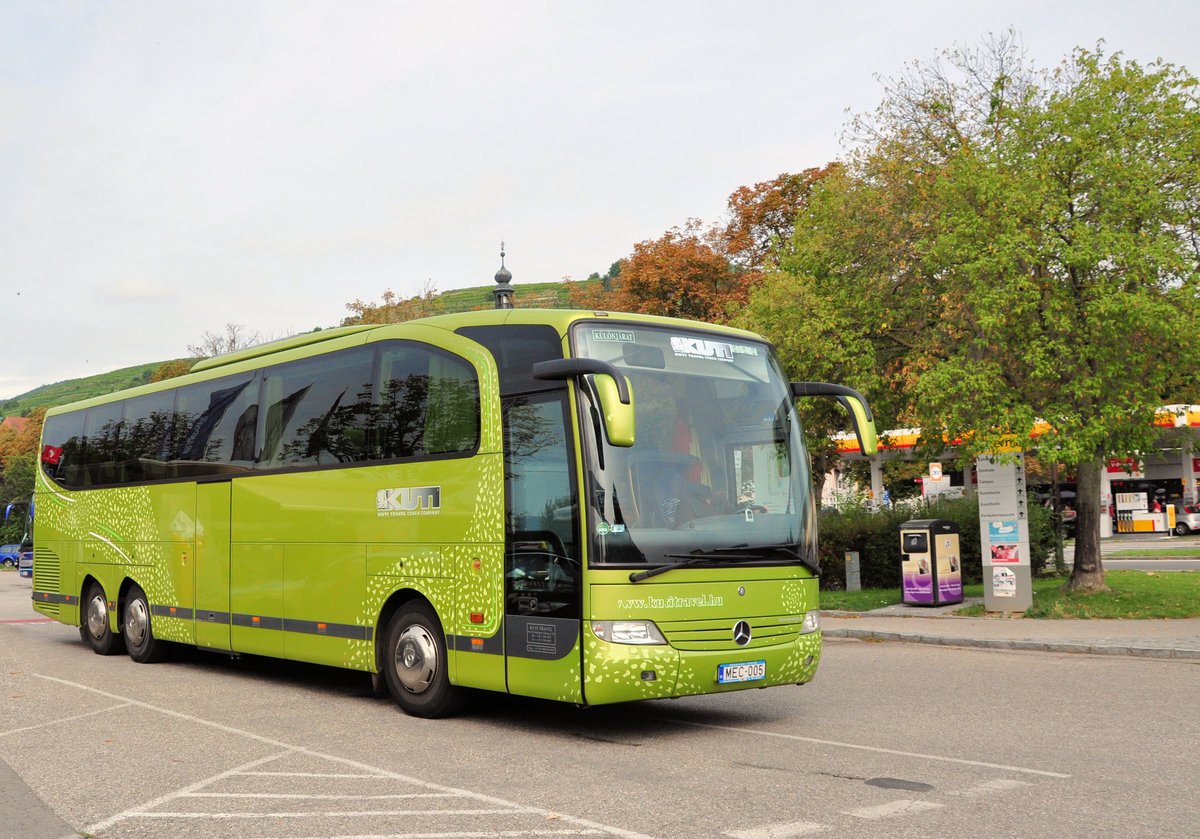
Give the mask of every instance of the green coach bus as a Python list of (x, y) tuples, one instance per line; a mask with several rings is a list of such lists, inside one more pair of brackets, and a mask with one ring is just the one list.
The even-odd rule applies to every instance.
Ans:
[(187, 376), (49, 410), (45, 421), (36, 491), (37, 527), (32, 597), (36, 611), (70, 625), (101, 655), (126, 651), (137, 662), (159, 661), (176, 645), (297, 660), (366, 671), (410, 714), (433, 717), (454, 712), (467, 688), (483, 689), (589, 705), (810, 682), (820, 657), (815, 509), (809, 463), (793, 399), (830, 395), (851, 411), (864, 453), (876, 445), (867, 401), (842, 385), (787, 382), (768, 342), (753, 333), (688, 321), (600, 312), (507, 309), (438, 316), (400, 324), (346, 327), (304, 335), (198, 362)]

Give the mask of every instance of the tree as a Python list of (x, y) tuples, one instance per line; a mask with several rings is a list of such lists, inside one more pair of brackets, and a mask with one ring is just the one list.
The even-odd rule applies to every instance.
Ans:
[[(18, 432), (10, 428), (0, 428), (0, 508), (12, 501), (27, 501), (33, 494), (41, 434), (46, 408), (40, 407), (31, 411), (22, 430)], [(23, 522), (15, 530), (23, 530)]]
[(672, 228), (656, 240), (649, 240), (637, 243), (631, 256), (619, 264), (617, 281), (609, 292), (598, 284), (571, 290), (572, 305), (726, 323), (732, 309), (746, 300), (749, 285), (759, 274), (736, 267), (708, 240), (698, 220), (693, 219), (683, 228)]
[(258, 331), (246, 332), (243, 326), (232, 323), (226, 323), (224, 335), (219, 335), (206, 330), (198, 344), (188, 346), (188, 350), (194, 358), (209, 358), (233, 352), (260, 344), (264, 339)]
[(1158, 62), (1145, 67), (1102, 51), (1078, 49), (1053, 72), (1031, 69), (1010, 35), (973, 52), (953, 51), (886, 84), (884, 101), (874, 115), (851, 124), (858, 145), (843, 175), (825, 179), (800, 219), (784, 271), (796, 292), (789, 305), (798, 329), (822, 323), (806, 350), (832, 366), (840, 355), (848, 370), (878, 371), (871, 393), (892, 398), (891, 418), (918, 423), (938, 446), (944, 434), (961, 439), (967, 456), (1029, 439), (1040, 421), (1050, 425), (1036, 445), (1077, 474), (1078, 532), (1071, 588), (1093, 591), (1104, 587), (1099, 545), (1101, 469), (1109, 456), (1152, 447), (1155, 409), (1194, 387), (1200, 318), (1197, 263), (1200, 258), (1200, 128), (1196, 80), (1179, 68)]
[(367, 302), (357, 299), (345, 306), (354, 314), (342, 320), (344, 325), (397, 323), (437, 314), (443, 306), (431, 281), (427, 281), (419, 294), (407, 299), (398, 298), (390, 289), (384, 292), (379, 303)]
[(784, 173), (771, 180), (738, 188), (728, 199), (729, 220), (720, 233), (723, 252), (736, 264), (748, 270), (769, 267), (778, 267), (781, 250), (792, 238), (797, 217), (806, 204), (816, 184), (842, 167), (834, 161), (821, 168), (810, 168), (798, 173)]
[(673, 228), (658, 239), (639, 242), (631, 256), (613, 263), (605, 277), (593, 272), (586, 286), (572, 286), (568, 293), (573, 307), (675, 315), (726, 323), (748, 298), (750, 288), (761, 280), (764, 267), (777, 267), (780, 248), (790, 240), (797, 216), (817, 183), (840, 168), (833, 163), (796, 174), (783, 173), (771, 180), (736, 189), (728, 198), (728, 222), (705, 231), (700, 221), (692, 218), (683, 229)]
[(153, 383), (173, 378), (187, 374), (194, 363), (196, 359), (177, 359), (162, 363), (151, 372), (148, 382)]

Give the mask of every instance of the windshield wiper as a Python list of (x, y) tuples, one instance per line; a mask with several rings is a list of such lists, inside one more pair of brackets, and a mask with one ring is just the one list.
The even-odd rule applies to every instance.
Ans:
[(819, 564), (815, 562), (809, 562), (797, 549), (797, 545), (785, 544), (762, 546), (759, 550), (765, 551), (772, 551), (781, 553), (787, 557), (787, 559), (797, 562), (809, 569), (819, 576), (821, 572)]
[(798, 562), (819, 576), (820, 569), (818, 564), (806, 561), (802, 555), (795, 550), (795, 546), (787, 544), (757, 546), (749, 552), (739, 552), (738, 549), (750, 547), (744, 543), (725, 549), (718, 549), (706, 552), (699, 550), (686, 554), (664, 554), (669, 557), (681, 558), (685, 561), (657, 566), (638, 572), (630, 573), (630, 582), (635, 583), (678, 568), (692, 567), (713, 562), (763, 559), (768, 552), (782, 553), (788, 560)]
[(726, 549), (704, 552), (698, 549), (688, 554), (665, 554), (669, 557), (680, 558), (685, 561), (657, 566), (638, 572), (634, 572), (629, 575), (630, 582), (635, 583), (678, 568), (691, 567), (708, 563), (730, 560), (744, 560), (757, 558), (754, 554), (731, 552), (737, 549), (749, 546), (743, 543)]

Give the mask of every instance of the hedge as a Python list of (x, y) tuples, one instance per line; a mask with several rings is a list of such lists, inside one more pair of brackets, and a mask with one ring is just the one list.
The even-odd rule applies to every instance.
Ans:
[[(819, 553), (821, 569), (820, 587), (825, 590), (845, 589), (845, 554), (856, 550), (859, 555), (861, 585), (863, 589), (892, 589), (901, 587), (900, 526), (906, 521), (924, 519), (948, 519), (959, 526), (962, 574), (964, 584), (982, 582), (981, 542), (978, 501), (972, 497), (925, 503), (873, 512), (857, 505), (840, 511), (826, 510), (821, 512), (819, 520)], [(1027, 506), (1031, 554), (1031, 573), (1037, 576), (1053, 560), (1055, 539), (1051, 511), (1031, 500)]]

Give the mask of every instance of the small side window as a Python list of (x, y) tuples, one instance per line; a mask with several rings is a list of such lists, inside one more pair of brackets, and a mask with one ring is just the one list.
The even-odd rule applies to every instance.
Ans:
[(47, 418), (43, 426), (41, 459), (41, 468), (50, 479), (67, 488), (75, 488), (83, 485), (85, 469), (84, 458), (84, 439), (83, 432), (85, 411), (76, 411), (71, 413), (61, 414)]

